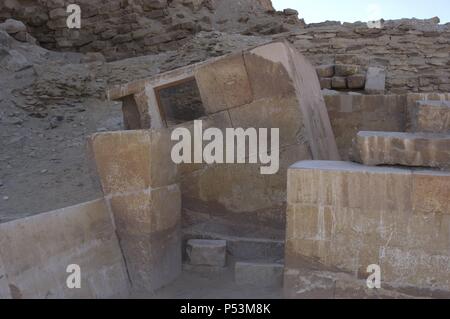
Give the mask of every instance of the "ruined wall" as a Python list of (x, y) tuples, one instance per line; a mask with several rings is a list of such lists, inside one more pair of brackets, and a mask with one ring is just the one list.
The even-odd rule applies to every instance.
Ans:
[(410, 94), (368, 95), (336, 94), (325, 94), (324, 97), (339, 151), (342, 160), (348, 160), (352, 146), (352, 142), (359, 131), (373, 131), (406, 132), (410, 124), (410, 118), (411, 110), (416, 107), (416, 101), (421, 100), (450, 100), (450, 94), (426, 93), (411, 93)]
[[(59, 0), (41, 0), (37, 1), (19, 0), (8, 0), (0, 2), (0, 22), (7, 18), (14, 18), (24, 22), (43, 47), (56, 50), (91, 52), (101, 52), (109, 59), (116, 59), (177, 49), (191, 38), (193, 34), (202, 31), (223, 30), (243, 32), (249, 28), (254, 31), (269, 32), (273, 27), (273, 32), (283, 30), (283, 18), (293, 20), (280, 14), (280, 18), (273, 18), (274, 13), (265, 13), (269, 11), (274, 11), (269, 0), (249, 0), (234, 2), (231, 7), (228, 0), (81, 0), (77, 1)], [(68, 15), (66, 8), (69, 3), (75, 3), (81, 6), (81, 29), (68, 29), (66, 23)]]
[(181, 234), (180, 230), (181, 208), (181, 196), (178, 180), (177, 166), (170, 160), (170, 153), (172, 145), (169, 132), (164, 130), (157, 131), (142, 130), (136, 131), (101, 133), (93, 135), (89, 141), (91, 149), (106, 200), (114, 218), (116, 231), (126, 264), (133, 291), (153, 291), (169, 283), (181, 273)]
[(450, 289), (450, 244), (449, 239), (450, 221), (448, 197), (450, 173), (432, 170), (415, 170), (408, 168), (382, 167), (372, 167), (346, 162), (306, 161), (297, 163), (288, 170), (288, 195), (286, 253), (285, 259), (286, 273), (285, 281), (292, 290), (288, 293), (297, 297), (314, 286), (306, 287), (301, 285), (301, 276), (295, 273), (307, 264), (323, 271), (346, 272), (356, 280), (368, 277), (367, 269), (369, 265), (375, 264), (381, 266), (382, 288), (393, 287), (414, 294), (432, 297), (449, 295)]
[(288, 36), (289, 40), (306, 56), (317, 65), (332, 64), (359, 65), (365, 69), (369, 66), (377, 66), (384, 67), (387, 72), (386, 86), (388, 91), (394, 93), (417, 92), (450, 92), (450, 24), (438, 25), (438, 18), (430, 20), (402, 20), (386, 22), (382, 29), (369, 29), (365, 23), (348, 24), (332, 23), (313, 24)]
[[(123, 259), (108, 209), (104, 200), (100, 199), (94, 201), (6, 223), (0, 224), (0, 298), (100, 298), (125, 297), (128, 293), (128, 279)], [(69, 289), (66, 285), (67, 278), (70, 274), (66, 272), (67, 266), (71, 264), (78, 264), (81, 269), (81, 289)]]

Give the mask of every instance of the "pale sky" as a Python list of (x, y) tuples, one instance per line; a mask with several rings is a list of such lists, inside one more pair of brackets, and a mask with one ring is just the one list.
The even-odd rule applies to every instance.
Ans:
[(378, 20), (382, 18), (386, 20), (415, 17), (421, 19), (439, 16), (442, 24), (450, 22), (450, 0), (350, 0), (272, 0), (274, 7), (278, 10), (289, 8), (296, 9), (299, 13), (300, 18), (304, 18), (307, 23), (322, 22), (328, 20), (332, 20), (344, 22), (348, 22)]

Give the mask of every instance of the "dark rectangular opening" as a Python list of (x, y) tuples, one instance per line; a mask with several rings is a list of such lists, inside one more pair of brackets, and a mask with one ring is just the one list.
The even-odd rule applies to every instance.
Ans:
[(206, 115), (195, 78), (191, 77), (177, 82), (170, 83), (160, 87), (155, 88), (155, 92), (161, 116), (168, 128), (169, 127), (198, 119)]

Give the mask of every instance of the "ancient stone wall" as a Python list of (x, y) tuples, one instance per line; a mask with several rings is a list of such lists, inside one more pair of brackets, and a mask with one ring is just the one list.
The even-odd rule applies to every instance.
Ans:
[(290, 41), (306, 56), (317, 65), (359, 65), (364, 70), (371, 66), (375, 66), (385, 68), (387, 73), (386, 86), (388, 92), (396, 93), (415, 92), (450, 92), (450, 24), (442, 25), (438, 24), (438, 18), (430, 20), (403, 20), (388, 22), (380, 29), (369, 28), (363, 23), (348, 24), (332, 23), (327, 23), (312, 25), (289, 36)]
[(302, 276), (291, 271), (304, 269), (305, 264), (324, 271), (345, 272), (352, 276), (354, 280), (367, 278), (367, 266), (375, 264), (381, 266), (382, 288), (390, 287), (429, 297), (448, 296), (450, 285), (449, 269), (450, 261), (448, 236), (450, 223), (448, 212), (449, 173), (426, 169), (414, 170), (410, 168), (382, 167), (371, 167), (348, 162), (304, 161), (293, 165), (288, 172), (288, 195), (285, 278), (290, 296), (299, 297), (306, 291), (315, 286), (304, 287)]
[(176, 165), (170, 160), (170, 153), (172, 146), (169, 132), (164, 130), (154, 131), (141, 130), (121, 132), (97, 133), (90, 138), (89, 143), (105, 197), (113, 215), (116, 231), (127, 267), (133, 291), (153, 291), (167, 284), (176, 278), (181, 273), (181, 234), (180, 230), (181, 208), (181, 194), (178, 182), (178, 174)]
[[(107, 205), (103, 198), (94, 201), (6, 223), (0, 224), (0, 298), (12, 298), (17, 299), (26, 298), (102, 298), (123, 297), (128, 295), (129, 284), (124, 262)], [(81, 289), (69, 289), (66, 284), (66, 280), (71, 273), (67, 273), (67, 267), (72, 264), (80, 265)]]
[(437, 101), (450, 100), (450, 94), (444, 94), (432, 93), (428, 94), (410, 93), (411, 94), (368, 95), (338, 94), (325, 94), (324, 96), (340, 155), (342, 160), (348, 160), (350, 155), (353, 140), (359, 131), (374, 131), (403, 132), (407, 130), (411, 123), (411, 113), (416, 107), (416, 101), (421, 100), (435, 100)]
[[(57, 50), (89, 52), (101, 52), (109, 59), (117, 59), (177, 49), (199, 31), (226, 30), (243, 32), (249, 28), (254, 31), (259, 31), (259, 27), (254, 20), (268, 27), (266, 33), (277, 32), (284, 30), (280, 19), (274, 19), (280, 21), (277, 26), (273, 25), (273, 9), (269, 0), (252, 0), (240, 1), (231, 6), (224, 0), (81, 0), (77, 1), (59, 0), (41, 0), (37, 1), (19, 0), (8, 0), (0, 3), (0, 22), (8, 18), (13, 18), (23, 21), (28, 27), (30, 32), (40, 43), (45, 48)], [(71, 3), (75, 3), (81, 6), (81, 29), (69, 29), (66, 24), (67, 17), (66, 6)], [(293, 21), (290, 16), (285, 16), (289, 21)]]

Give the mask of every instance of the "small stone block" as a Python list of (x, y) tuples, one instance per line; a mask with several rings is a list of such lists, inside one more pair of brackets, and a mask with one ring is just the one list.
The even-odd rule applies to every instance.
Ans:
[(224, 267), (226, 263), (226, 240), (204, 240), (192, 239), (187, 242), (187, 254), (189, 258), (189, 263), (192, 265), (215, 266)]

